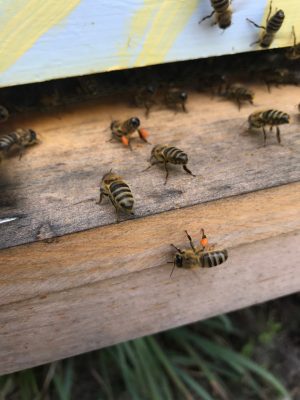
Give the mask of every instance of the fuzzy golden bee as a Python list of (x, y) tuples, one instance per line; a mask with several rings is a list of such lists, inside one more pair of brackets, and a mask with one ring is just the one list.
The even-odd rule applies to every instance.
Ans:
[[(24, 152), (25, 147), (33, 145), (40, 142), (37, 137), (36, 132), (31, 129), (18, 129), (10, 133), (0, 137), (0, 153), (7, 154), (14, 146), (18, 147), (19, 151), (19, 158), (21, 158)], [(0, 159), (1, 162), (1, 156)]]
[(287, 49), (286, 56), (289, 60), (296, 60), (300, 58), (300, 43), (297, 43), (296, 35), (294, 25), (292, 28), (293, 42), (293, 46)]
[(266, 27), (258, 25), (253, 21), (247, 18), (248, 21), (256, 27), (264, 30), (263, 34), (259, 40), (251, 44), (252, 45), (259, 43), (260, 47), (264, 48), (268, 48), (272, 43), (274, 39), (277, 32), (278, 32), (282, 25), (285, 17), (284, 11), (283, 10), (279, 10), (275, 12), (275, 13), (271, 18), (272, 6), (272, 0), (271, 2), (266, 22)]
[(134, 199), (130, 188), (128, 184), (124, 181), (122, 177), (110, 171), (103, 176), (100, 185), (100, 197), (97, 203), (100, 205), (102, 201), (104, 196), (108, 197), (115, 208), (116, 211), (117, 221), (119, 221), (119, 213), (122, 212), (127, 214), (134, 215), (133, 209), (134, 203)]
[(0, 123), (5, 122), (9, 117), (9, 113), (7, 109), (3, 106), (0, 105)]
[(224, 92), (223, 91), (223, 96), (230, 100), (231, 100), (235, 101), (238, 105), (239, 110), (240, 109), (243, 102), (248, 102), (251, 104), (253, 104), (254, 95), (253, 91), (241, 85), (237, 84), (233, 84), (231, 85), (227, 85)]
[(281, 143), (281, 141), (279, 125), (288, 124), (290, 120), (290, 115), (281, 111), (270, 109), (271, 110), (260, 111), (252, 113), (248, 118), (249, 129), (256, 128), (262, 128), (264, 140), (264, 147), (266, 144), (266, 133), (265, 126), (270, 126), (270, 131), (272, 131), (273, 127), (276, 126), (276, 135), (278, 143)]
[(170, 108), (177, 110), (179, 106), (180, 108), (181, 106), (182, 111), (187, 112), (186, 105), (187, 100), (188, 98), (188, 94), (184, 91), (181, 90), (177, 88), (172, 87), (166, 89), (164, 95), (164, 102), (167, 107)]
[(200, 242), (200, 246), (198, 247), (195, 246), (190, 235), (185, 231), (190, 244), (190, 248), (183, 250), (177, 247), (173, 243), (171, 245), (176, 251), (173, 262), (173, 268), (170, 275), (171, 276), (175, 268), (175, 267), (187, 269), (191, 269), (199, 267), (204, 268), (209, 268), (217, 266), (225, 262), (228, 258), (228, 252), (226, 249), (218, 250), (207, 249), (208, 245), (208, 241), (203, 229), (201, 229), (202, 235)]
[(181, 150), (173, 146), (165, 145), (157, 144), (159, 145), (154, 146), (151, 152), (150, 162), (150, 166), (146, 170), (150, 169), (153, 165), (160, 164), (164, 164), (165, 170), (166, 172), (165, 183), (166, 185), (169, 173), (167, 166), (168, 163), (178, 165), (182, 165), (183, 169), (189, 174), (195, 177), (195, 175), (187, 168), (188, 158), (187, 154)]
[(198, 22), (201, 23), (205, 20), (210, 18), (215, 14), (216, 14), (215, 23), (213, 24), (218, 24), (218, 25), (221, 29), (225, 29), (229, 27), (231, 25), (232, 21), (232, 14), (231, 1), (229, 0), (211, 0), (211, 5), (213, 9), (212, 13), (209, 15), (203, 18)]
[(140, 137), (143, 141), (148, 143), (147, 138), (149, 136), (148, 132), (144, 129), (140, 127), (140, 121), (137, 117), (133, 117), (123, 122), (117, 121), (112, 121), (110, 128), (111, 128), (112, 138), (111, 140), (115, 139), (122, 142), (124, 146), (128, 146), (131, 150), (131, 143), (130, 145), (131, 136), (137, 131)]
[(156, 103), (155, 99), (156, 91), (155, 87), (151, 85), (147, 85), (147, 86), (140, 88), (136, 94), (134, 98), (136, 106), (139, 107), (144, 107), (145, 109), (145, 113), (146, 117), (148, 117), (150, 112), (150, 110)]

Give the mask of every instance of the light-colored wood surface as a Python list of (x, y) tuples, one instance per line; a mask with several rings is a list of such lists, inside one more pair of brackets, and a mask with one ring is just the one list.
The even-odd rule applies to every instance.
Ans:
[[(7, 373), (159, 331), (247, 306), (298, 291), (300, 287), (299, 261), (300, 253), (300, 184), (296, 183), (190, 207), (119, 224), (99, 228), (63, 237), (52, 243), (40, 242), (2, 250), (0, 262), (1, 278), (0, 295), (0, 373)], [(201, 226), (205, 228), (211, 242), (229, 249), (229, 260), (218, 268), (189, 271), (176, 269), (171, 280), (170, 275), (171, 265), (165, 263), (173, 258), (170, 242), (182, 247), (187, 245), (184, 230), (188, 230), (195, 240), (199, 239)]]
[[(185, 60), (250, 51), (259, 47), (250, 47), (250, 44), (257, 40), (262, 33), (247, 22), (245, 18), (250, 18), (260, 25), (265, 25), (266, 17), (271, 0), (248, 1), (244, 0), (235, 0), (232, 4), (233, 14), (231, 27), (223, 31), (216, 26), (212, 26), (213, 19), (207, 20), (200, 24), (199, 20), (211, 13), (212, 9), (209, 0), (114, 0), (112, 4), (111, 0), (70, 0), (66, 1), (56, 0), (1, 0), (0, 5), (0, 87), (114, 70), (151, 65), (174, 61)], [(273, 7), (278, 9), (282, 8), (286, 15), (284, 23), (271, 47), (279, 47), (290, 46), (292, 42), (291, 31), (293, 24), (299, 37), (299, 0), (273, 0)]]
[[(108, 200), (97, 206), (100, 177), (111, 168), (121, 174), (131, 187), (136, 200), (135, 207), (136, 220), (147, 215), (207, 202), (218, 199), (298, 181), (300, 177), (300, 129), (297, 107), (299, 100), (299, 88), (294, 86), (274, 88), (271, 94), (262, 86), (251, 86), (256, 93), (255, 106), (245, 105), (240, 112), (234, 103), (213, 98), (208, 94), (191, 93), (187, 106), (188, 114), (158, 108), (151, 113), (149, 119), (145, 119), (143, 110), (128, 106), (125, 100), (105, 99), (82, 105), (69, 107), (43, 115), (20, 116), (18, 120), (12, 120), (6, 130), (21, 127), (29, 127), (41, 134), (42, 144), (27, 149), (21, 161), (15, 156), (5, 160), (0, 167), (0, 180), (1, 186), (0, 207), (0, 248), (4, 248), (115, 223), (115, 212)], [(168, 184), (164, 186), (164, 169), (155, 166), (148, 171), (142, 172), (148, 165), (151, 147), (135, 138), (132, 153), (118, 142), (109, 143), (110, 134), (109, 127), (111, 118), (126, 119), (132, 116), (140, 117), (143, 127), (149, 131), (151, 144), (170, 143), (186, 151), (189, 156), (189, 167), (198, 177), (188, 176), (179, 166), (171, 167)], [(282, 126), (282, 146), (277, 145), (274, 133), (269, 133), (266, 148), (262, 147), (261, 132), (249, 134), (245, 133), (248, 115), (255, 110), (270, 107), (291, 113), (291, 124)]]

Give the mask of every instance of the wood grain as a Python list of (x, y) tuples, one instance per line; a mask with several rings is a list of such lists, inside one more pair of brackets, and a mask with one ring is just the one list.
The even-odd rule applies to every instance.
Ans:
[[(157, 109), (145, 120), (143, 110), (129, 107), (121, 101), (106, 99), (80, 106), (66, 107), (60, 112), (31, 115), (11, 122), (11, 127), (31, 127), (41, 135), (42, 143), (27, 150), (21, 161), (13, 156), (0, 165), (0, 221), (6, 218), (17, 218), (9, 222), (0, 224), (0, 249), (116, 223), (113, 207), (107, 202), (100, 207), (95, 204), (99, 195), (99, 181), (103, 173), (112, 168), (119, 172), (130, 185), (136, 200), (136, 219), (154, 214), (298, 181), (300, 177), (300, 130), (296, 107), (299, 101), (299, 88), (290, 86), (273, 90), (271, 95), (262, 86), (252, 86), (256, 93), (255, 106), (245, 106), (240, 112), (233, 103), (212, 99), (205, 95), (192, 92), (188, 105), (189, 112), (174, 114), (171, 110)], [(125, 119), (135, 115), (141, 118), (143, 126), (151, 132), (151, 143), (171, 143), (186, 151), (189, 156), (189, 168), (198, 176), (194, 179), (177, 167), (171, 168), (169, 183), (164, 187), (164, 170), (158, 167), (142, 172), (147, 166), (151, 147), (140, 142), (138, 138), (133, 143), (134, 150), (130, 152), (120, 144), (106, 142), (110, 137), (109, 126), (111, 118)], [(276, 145), (275, 135), (268, 135), (268, 147), (263, 147), (260, 133), (248, 134), (244, 132), (248, 115), (258, 108), (278, 108), (291, 114), (293, 123), (282, 128), (283, 146)]]
[[(39, 242), (2, 250), (0, 262), (1, 277), (0, 284), (0, 374), (7, 373), (159, 331), (299, 291), (300, 287), (300, 277), (298, 269), (300, 253), (300, 183), (295, 183), (278, 187), (185, 208), (122, 223), (65, 236), (51, 243)], [(217, 268), (194, 271), (176, 270), (170, 280), (170, 264), (165, 263), (173, 258), (170, 242), (183, 247), (187, 245), (184, 230), (188, 230), (195, 240), (199, 239), (201, 227), (205, 227), (210, 242), (229, 249), (229, 259), (224, 265)]]

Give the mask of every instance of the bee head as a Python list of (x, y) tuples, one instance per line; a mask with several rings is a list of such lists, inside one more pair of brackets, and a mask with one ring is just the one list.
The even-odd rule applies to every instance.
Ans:
[(290, 121), (290, 116), (287, 114), (286, 113), (283, 117), (284, 124), (285, 123), (289, 123)]
[(175, 255), (174, 262), (174, 266), (175, 264), (178, 268), (182, 268), (183, 266), (183, 257), (180, 253), (176, 253)]
[(130, 119), (130, 123), (133, 128), (137, 129), (140, 125), (140, 120), (136, 117), (134, 117)]
[(181, 92), (179, 97), (180, 97), (181, 100), (186, 101), (188, 96), (186, 92)]
[(30, 143), (37, 142), (37, 137), (36, 132), (31, 129), (29, 129), (29, 136), (30, 134), (29, 139), (29, 141)]
[(278, 10), (275, 15), (278, 17), (282, 18), (283, 20), (285, 16), (285, 15), (283, 10)]

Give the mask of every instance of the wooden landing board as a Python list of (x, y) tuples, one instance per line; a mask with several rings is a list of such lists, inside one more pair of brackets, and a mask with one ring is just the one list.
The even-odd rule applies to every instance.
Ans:
[[(236, 0), (232, 3), (233, 14), (231, 27), (223, 31), (217, 26), (212, 26), (212, 18), (199, 25), (199, 20), (211, 13), (212, 9), (209, 0), (125, 0), (103, 0), (99, 1), (89, 0), (71, 0), (65, 1), (41, 0), (1, 0), (0, 5), (0, 87), (16, 85), (20, 84), (129, 68), (228, 54), (247, 52), (260, 47), (249, 45), (259, 39), (261, 32), (245, 20), (250, 18), (260, 25), (265, 25), (266, 18), (271, 0), (259, 0), (254, 1)], [(273, 48), (291, 46), (292, 42), (291, 29), (294, 24), (299, 39), (300, 16), (298, 0), (273, 0), (273, 8), (283, 9), (286, 15), (284, 23), (271, 46)]]
[[(197, 93), (191, 93), (187, 114), (158, 108), (152, 112), (149, 119), (145, 119), (143, 110), (129, 107), (125, 102), (106, 99), (81, 106), (65, 107), (61, 112), (20, 118), (10, 123), (12, 127), (31, 127), (41, 135), (42, 143), (27, 150), (20, 162), (16, 156), (6, 160), (0, 166), (0, 236), (0, 249), (50, 238), (101, 226), (112, 224), (116, 221), (114, 209), (107, 200), (100, 206), (95, 204), (99, 196), (99, 183), (101, 176), (111, 168), (120, 173), (130, 185), (136, 200), (135, 219), (153, 214), (297, 181), (300, 179), (300, 128), (296, 105), (299, 101), (299, 88), (290, 86), (274, 89), (270, 95), (264, 86), (252, 86), (256, 92), (255, 107), (246, 104), (240, 112), (235, 104)], [(155, 166), (147, 172), (141, 172), (146, 168), (152, 146), (143, 143), (137, 138), (133, 143), (132, 153), (120, 144), (106, 142), (110, 137), (109, 125), (112, 118), (126, 119), (132, 116), (140, 117), (142, 124), (151, 134), (149, 139), (153, 144), (170, 143), (186, 151), (189, 156), (189, 168), (198, 176), (193, 178), (178, 167), (170, 167), (170, 179), (164, 187), (164, 169)], [(244, 132), (248, 115), (257, 109), (271, 107), (291, 113), (291, 124), (282, 127), (282, 146), (277, 145), (274, 133), (268, 135), (268, 146), (262, 147), (261, 133), (248, 134)]]
[[(0, 375), (99, 348), (119, 342), (213, 316), (298, 291), (300, 287), (299, 261), (300, 253), (300, 183), (295, 183), (284, 186), (172, 211), (117, 225), (112, 225), (66, 236), (53, 243), (40, 242), (2, 250), (0, 261), (1, 278), (0, 315)], [(173, 258), (170, 242), (182, 247), (188, 244), (183, 230), (188, 230), (196, 242), (199, 238), (200, 227), (205, 227), (210, 242), (229, 249), (229, 259), (223, 266), (195, 271), (176, 270), (170, 280), (171, 265), (165, 263)]]

